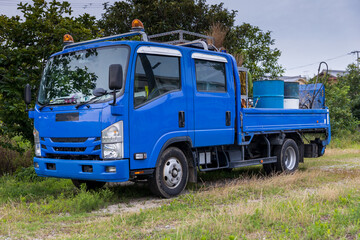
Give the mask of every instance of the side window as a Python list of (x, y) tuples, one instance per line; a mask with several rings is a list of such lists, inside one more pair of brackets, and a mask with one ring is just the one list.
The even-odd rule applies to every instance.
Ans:
[(226, 92), (226, 86), (225, 67), (225, 63), (221, 62), (210, 61), (206, 60), (194, 59), (195, 62), (196, 78), (197, 91), (216, 92)]
[(136, 62), (135, 72), (134, 91), (134, 106), (136, 107), (148, 101), (166, 93), (170, 91), (177, 90), (181, 88), (180, 68), (180, 57), (163, 56), (139, 53), (137, 57)]

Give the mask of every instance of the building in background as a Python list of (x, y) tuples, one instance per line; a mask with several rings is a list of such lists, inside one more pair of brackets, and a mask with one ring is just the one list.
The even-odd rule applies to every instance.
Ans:
[(307, 83), (307, 79), (306, 81), (305, 77), (303, 77), (299, 75), (300, 76), (283, 76), (278, 78), (279, 80), (283, 80), (285, 82), (299, 82), (300, 85), (305, 84)]
[[(348, 74), (348, 71), (338, 70), (329, 70), (328, 73), (328, 82), (333, 83), (337, 82), (337, 78)], [(323, 70), (320, 74), (320, 77), (323, 77), (325, 75), (326, 71), (327, 70)]]

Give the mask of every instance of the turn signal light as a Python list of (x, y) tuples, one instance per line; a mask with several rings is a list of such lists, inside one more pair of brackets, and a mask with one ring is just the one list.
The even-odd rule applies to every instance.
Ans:
[(65, 34), (63, 37), (63, 43), (69, 44), (70, 43), (74, 43), (73, 37), (69, 34)]
[(142, 22), (138, 19), (134, 19), (132, 22), (132, 30), (135, 31), (144, 31), (144, 27)]

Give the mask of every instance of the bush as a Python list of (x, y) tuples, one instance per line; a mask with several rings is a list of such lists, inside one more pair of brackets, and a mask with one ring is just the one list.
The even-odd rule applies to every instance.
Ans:
[(354, 97), (356, 98), (352, 100), (352, 112), (355, 118), (358, 118), (356, 119), (360, 120), (360, 96), (356, 96), (358, 97)]
[(17, 137), (11, 140), (0, 136), (0, 142), (2, 143), (0, 146), (0, 176), (7, 174), (13, 174), (18, 169), (24, 167), (26, 168), (32, 166), (33, 159), (33, 150), (31, 145), (28, 141), (24, 141), (21, 137)]
[(346, 85), (341, 82), (330, 84), (326, 86), (326, 104), (329, 108), (330, 114), (330, 119), (332, 135), (335, 136), (339, 136), (348, 135), (357, 131), (358, 122), (356, 118), (353, 116), (351, 106), (351, 100), (348, 94), (351, 86)]
[(15, 176), (16, 180), (20, 181), (31, 182), (39, 182), (45, 180), (45, 178), (37, 176), (37, 175), (33, 166), (29, 167), (26, 167), (28, 168), (23, 167), (19, 169), (15, 172)]
[(346, 131), (340, 131), (337, 136), (333, 136), (330, 143), (329, 147), (332, 148), (339, 148), (343, 149), (350, 148), (359, 148), (360, 144), (360, 132), (350, 133), (352, 132)]

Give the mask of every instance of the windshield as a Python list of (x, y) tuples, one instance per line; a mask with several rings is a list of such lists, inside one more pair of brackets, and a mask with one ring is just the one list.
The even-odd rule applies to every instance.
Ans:
[[(109, 66), (112, 64), (121, 64), (123, 69), (123, 79), (125, 79), (127, 66), (128, 62), (129, 48), (122, 46), (118, 46), (114, 47), (106, 47), (89, 49), (55, 56), (49, 60), (44, 70), (41, 81), (38, 99), (39, 104), (43, 105), (47, 104), (51, 105), (58, 104), (77, 104), (85, 102), (94, 97), (93, 90), (97, 88), (102, 88), (109, 92), (108, 84), (109, 74)], [(106, 94), (98, 100), (107, 100), (113, 96)]]

